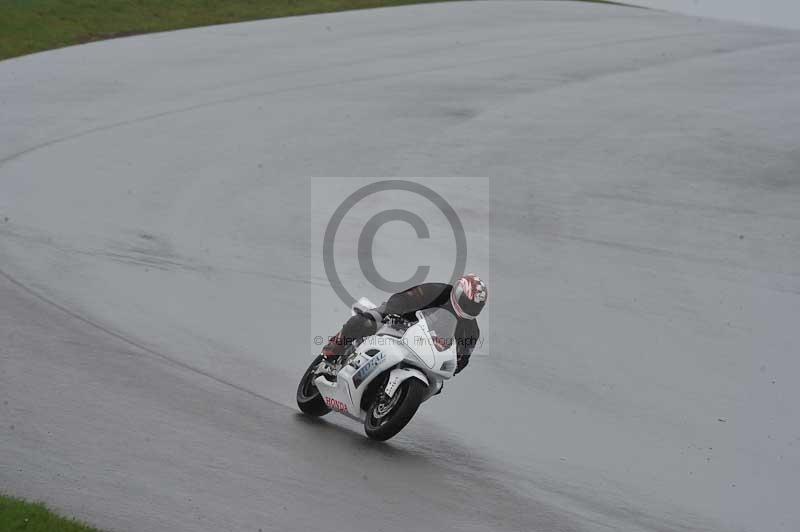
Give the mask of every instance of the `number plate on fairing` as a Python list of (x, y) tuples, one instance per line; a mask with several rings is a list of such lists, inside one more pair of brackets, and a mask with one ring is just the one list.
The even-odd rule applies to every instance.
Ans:
[(360, 367), (353, 375), (352, 380), (355, 387), (358, 388), (364, 381), (380, 364), (385, 358), (385, 353), (379, 352)]

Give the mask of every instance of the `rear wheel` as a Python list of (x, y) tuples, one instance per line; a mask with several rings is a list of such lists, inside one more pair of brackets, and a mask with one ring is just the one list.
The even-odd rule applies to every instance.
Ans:
[(322, 396), (314, 383), (316, 369), (323, 357), (319, 355), (314, 360), (304, 374), (298, 386), (296, 398), (298, 406), (302, 412), (308, 415), (319, 417), (324, 415), (330, 412), (330, 408), (326, 405)]
[(383, 441), (387, 440), (395, 435), (406, 426), (416, 412), (424, 397), (427, 387), (424, 383), (413, 377), (403, 381), (392, 397), (386, 396), (382, 391), (367, 411), (367, 415), (364, 423), (365, 431), (368, 437), (375, 440)]

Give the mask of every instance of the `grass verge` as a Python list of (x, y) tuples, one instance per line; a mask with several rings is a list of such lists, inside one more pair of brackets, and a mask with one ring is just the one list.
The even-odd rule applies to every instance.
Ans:
[[(0, 60), (60, 47), (123, 36), (234, 22), (358, 9), (438, 2), (446, 0), (0, 0)], [(617, 3), (609, 0), (582, 0), (600, 3)]]
[(98, 530), (72, 519), (60, 517), (49, 510), (42, 503), (31, 503), (11, 497), (0, 495), (0, 532), (99, 532)]
[(432, 2), (442, 0), (0, 0), (0, 60), (54, 48), (121, 36), (259, 19), (368, 8)]

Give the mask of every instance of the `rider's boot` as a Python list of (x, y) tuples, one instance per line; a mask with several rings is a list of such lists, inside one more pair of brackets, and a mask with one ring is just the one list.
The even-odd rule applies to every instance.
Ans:
[(327, 345), (323, 348), (321, 352), (323, 359), (315, 372), (319, 375), (326, 375), (335, 378), (339, 368), (337, 363), (346, 348), (346, 346), (342, 335), (340, 331), (336, 336), (332, 337)]

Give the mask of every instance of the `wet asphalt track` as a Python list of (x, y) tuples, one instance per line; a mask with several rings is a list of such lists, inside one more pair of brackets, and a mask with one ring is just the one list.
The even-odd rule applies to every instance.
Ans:
[[(716, 530), (791, 531), (800, 526), (794, 495), (800, 460), (800, 431), (796, 419), (800, 302), (800, 90), (800, 34), (619, 7), (563, 2), (467, 2), (294, 18), (127, 38), (0, 62), (0, 489), (39, 500), (111, 530)], [(343, 420), (310, 421), (296, 413), (294, 386), (307, 361), (310, 335), (330, 333), (342, 317), (332, 301), (326, 323), (308, 323), (314, 294), (326, 281), (313, 275), (308, 231), (321, 230), (309, 206), (309, 176), (490, 176), (492, 200), (474, 204), (481, 213), (492, 211), (491, 340), (466, 371), (387, 446), (366, 442), (358, 426)], [(389, 247), (379, 259), (405, 260)]]

